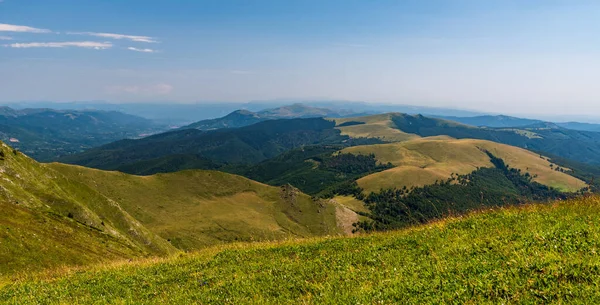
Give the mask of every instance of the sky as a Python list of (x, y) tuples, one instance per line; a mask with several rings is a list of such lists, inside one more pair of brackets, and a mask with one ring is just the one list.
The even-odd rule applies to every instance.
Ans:
[(171, 103), (224, 102), (283, 99), (306, 100), (344, 100), (468, 109), (487, 112), (582, 115), (600, 114), (600, 1), (507, 0), (487, 1), (465, 0), (191, 0), (0, 0), (0, 102), (49, 101), (167, 102)]

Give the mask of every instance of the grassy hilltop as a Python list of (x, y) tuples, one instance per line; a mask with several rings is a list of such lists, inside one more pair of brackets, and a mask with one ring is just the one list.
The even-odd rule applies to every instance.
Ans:
[(483, 140), (464, 139), (460, 140), (434, 137), (430, 138), (423, 138), (397, 143), (350, 147), (343, 150), (344, 153), (363, 154), (374, 154), (377, 160), (382, 163), (392, 163), (395, 167), (387, 170), (369, 175), (358, 180), (358, 184), (368, 192), (373, 191), (378, 191), (382, 188), (397, 188), (419, 186), (435, 183), (436, 180), (446, 180), (453, 174), (467, 174), (474, 171), (479, 167), (492, 167), (489, 157), (483, 150), (487, 150), (503, 160), (512, 167), (529, 173), (535, 176), (534, 181), (553, 187), (566, 192), (574, 192), (586, 186), (585, 182), (567, 174), (568, 169), (556, 170), (555, 164), (551, 163), (548, 159), (532, 152), (516, 147)]
[(151, 231), (168, 240), (179, 249), (191, 250), (226, 242), (260, 240), (275, 240), (292, 237), (310, 237), (310, 236), (341, 233), (336, 224), (336, 206), (326, 201), (319, 202), (291, 187), (274, 187), (259, 183), (242, 177), (215, 171), (204, 171), (194, 170), (148, 176), (136, 176), (115, 172), (110, 172), (75, 166), (60, 164), (49, 164), (50, 167), (93, 188), (107, 197), (119, 202), (121, 206)]
[(251, 303), (261, 304), (310, 303), (344, 304), (355, 303), (551, 303), (600, 303), (598, 288), (600, 284), (600, 227), (594, 224), (600, 223), (600, 198), (594, 197), (581, 199), (545, 205), (530, 205), (477, 212), (467, 216), (449, 219), (400, 231), (349, 238), (320, 238), (301, 241), (228, 245), (168, 259), (150, 260), (93, 268), (87, 271), (73, 270), (23, 278), (16, 282), (6, 281), (0, 291), (0, 299), (7, 303), (35, 304), (40, 303), (224, 303), (228, 304)]
[(351, 224), (359, 219), (356, 213), (339, 202), (314, 199), (291, 186), (273, 187), (238, 176), (219, 172), (194, 170), (143, 177), (59, 164), (41, 164), (0, 142), (0, 254), (0, 276), (66, 266), (81, 266), (122, 259), (146, 257), (166, 256), (183, 251), (195, 250), (216, 244), (239, 241), (273, 240), (351, 233)]
[(116, 259), (172, 254), (176, 252), (175, 248), (166, 241), (149, 231), (115, 202), (82, 183), (68, 178), (44, 165), (38, 163), (19, 152), (0, 142), (0, 206), (2, 210), (0, 220), (0, 275), (17, 271), (24, 272), (63, 265), (80, 265)]
[(360, 137), (384, 140), (390, 142), (398, 142), (422, 137), (443, 136), (459, 139), (476, 139), (492, 141), (523, 148), (553, 156), (590, 164), (598, 164), (597, 156), (600, 152), (600, 133), (587, 131), (566, 129), (551, 123), (543, 123), (520, 127), (491, 128), (470, 126), (451, 121), (418, 115), (411, 115), (399, 113), (386, 114), (352, 118), (336, 119), (330, 119), (336, 122), (336, 129), (340, 130), (342, 134), (354, 138)]

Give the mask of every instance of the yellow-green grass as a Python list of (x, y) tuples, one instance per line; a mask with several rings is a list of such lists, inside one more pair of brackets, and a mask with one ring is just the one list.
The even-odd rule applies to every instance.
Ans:
[(367, 192), (376, 191), (387, 188), (397, 188), (419, 186), (435, 183), (435, 181), (448, 179), (452, 173), (461, 174), (467, 174), (474, 171), (479, 167), (489, 167), (493, 166), (484, 150), (488, 150), (496, 156), (503, 159), (510, 167), (517, 168), (536, 176), (534, 180), (545, 185), (551, 186), (563, 191), (574, 192), (586, 186), (585, 182), (565, 173), (557, 171), (550, 167), (550, 162), (545, 158), (541, 158), (538, 154), (516, 147), (484, 140), (462, 139), (441, 139), (437, 137), (435, 139), (423, 138), (397, 143), (350, 147), (341, 152), (359, 154), (375, 154), (378, 161), (385, 163), (391, 162), (395, 167), (391, 169), (361, 178), (357, 182)]
[[(376, 138), (390, 142), (401, 142), (420, 137), (418, 135), (406, 133), (396, 128), (391, 119), (394, 114), (380, 114), (382, 115), (377, 115), (361, 117), (333, 119), (338, 127), (335, 127), (340, 130), (342, 135), (346, 135), (353, 138)], [(339, 125), (348, 122), (363, 122), (364, 124), (339, 127)]]
[(193, 170), (149, 176), (137, 176), (116, 172), (110, 172), (63, 164), (50, 164), (51, 167), (67, 176), (75, 178), (93, 188), (107, 197), (113, 199), (151, 231), (169, 241), (179, 249), (192, 250), (216, 244), (235, 241), (268, 240), (342, 233), (336, 222), (336, 207), (328, 202), (313, 201), (309, 196), (291, 188), (285, 190), (256, 182), (240, 176), (214, 171)]
[(119, 258), (130, 258), (142, 256), (171, 254), (177, 251), (174, 247), (145, 228), (115, 202), (105, 197), (86, 185), (70, 179), (16, 151), (1, 142), (0, 144), (0, 238), (0, 274), (35, 271), (43, 268), (67, 265), (79, 265)]
[(167, 255), (220, 243), (236, 241), (269, 240), (322, 235), (333, 235), (346, 233), (339, 222), (344, 211), (326, 201), (316, 201), (292, 188), (280, 188), (264, 185), (239, 176), (209, 171), (193, 171), (142, 177), (57, 164), (40, 164), (0, 142), (0, 275), (23, 273), (64, 266), (78, 266), (114, 260)]
[(168, 259), (151, 260), (102, 266), (85, 270), (63, 270), (55, 273), (25, 277), (15, 281), (6, 278), (0, 290), (0, 300), (6, 303), (33, 304), (107, 303), (134, 304), (392, 304), (517, 304), (558, 303), (599, 304), (600, 297), (600, 198), (591, 197), (571, 201), (503, 208), (476, 212), (464, 217), (452, 218), (395, 232), (342, 238), (316, 238), (300, 241), (227, 245)]
[(26, 273), (64, 266), (81, 266), (114, 260), (141, 257), (146, 255), (141, 249), (120, 240), (110, 235), (81, 224), (74, 220), (50, 213), (40, 212), (21, 205), (0, 201), (0, 209), (3, 213), (0, 217), (0, 276), (17, 273)]

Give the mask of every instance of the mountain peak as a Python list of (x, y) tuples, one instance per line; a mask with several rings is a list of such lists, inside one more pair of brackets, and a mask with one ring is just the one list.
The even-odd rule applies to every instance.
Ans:
[(257, 113), (245, 109), (242, 109), (231, 112), (223, 118), (237, 117), (242, 116), (257, 116)]
[(353, 113), (348, 111), (337, 111), (329, 109), (315, 107), (300, 103), (293, 103), (295, 104), (254, 112), (243, 109), (237, 110), (221, 118), (203, 120), (183, 127), (183, 129), (195, 128), (201, 130), (211, 130), (223, 128), (236, 128), (251, 125), (262, 121), (280, 119), (305, 118), (334, 117), (343, 117)]

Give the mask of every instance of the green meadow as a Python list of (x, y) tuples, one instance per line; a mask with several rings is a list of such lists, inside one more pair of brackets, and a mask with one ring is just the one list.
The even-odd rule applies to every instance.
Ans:
[(592, 304), (600, 302), (600, 226), (600, 198), (589, 197), (577, 200), (519, 206), (474, 212), (466, 216), (450, 218), (399, 231), (352, 237), (326, 237), (301, 240), (223, 245), (188, 254), (181, 254), (167, 258), (114, 263), (85, 269), (62, 269), (35, 275), (22, 275), (4, 279), (0, 292), (0, 301), (10, 304), (134, 303), (153, 304), (238, 304), (242, 303), (269, 304), (303, 303), (308, 304), (399, 304), (452, 303), (456, 304), (571, 303)]

